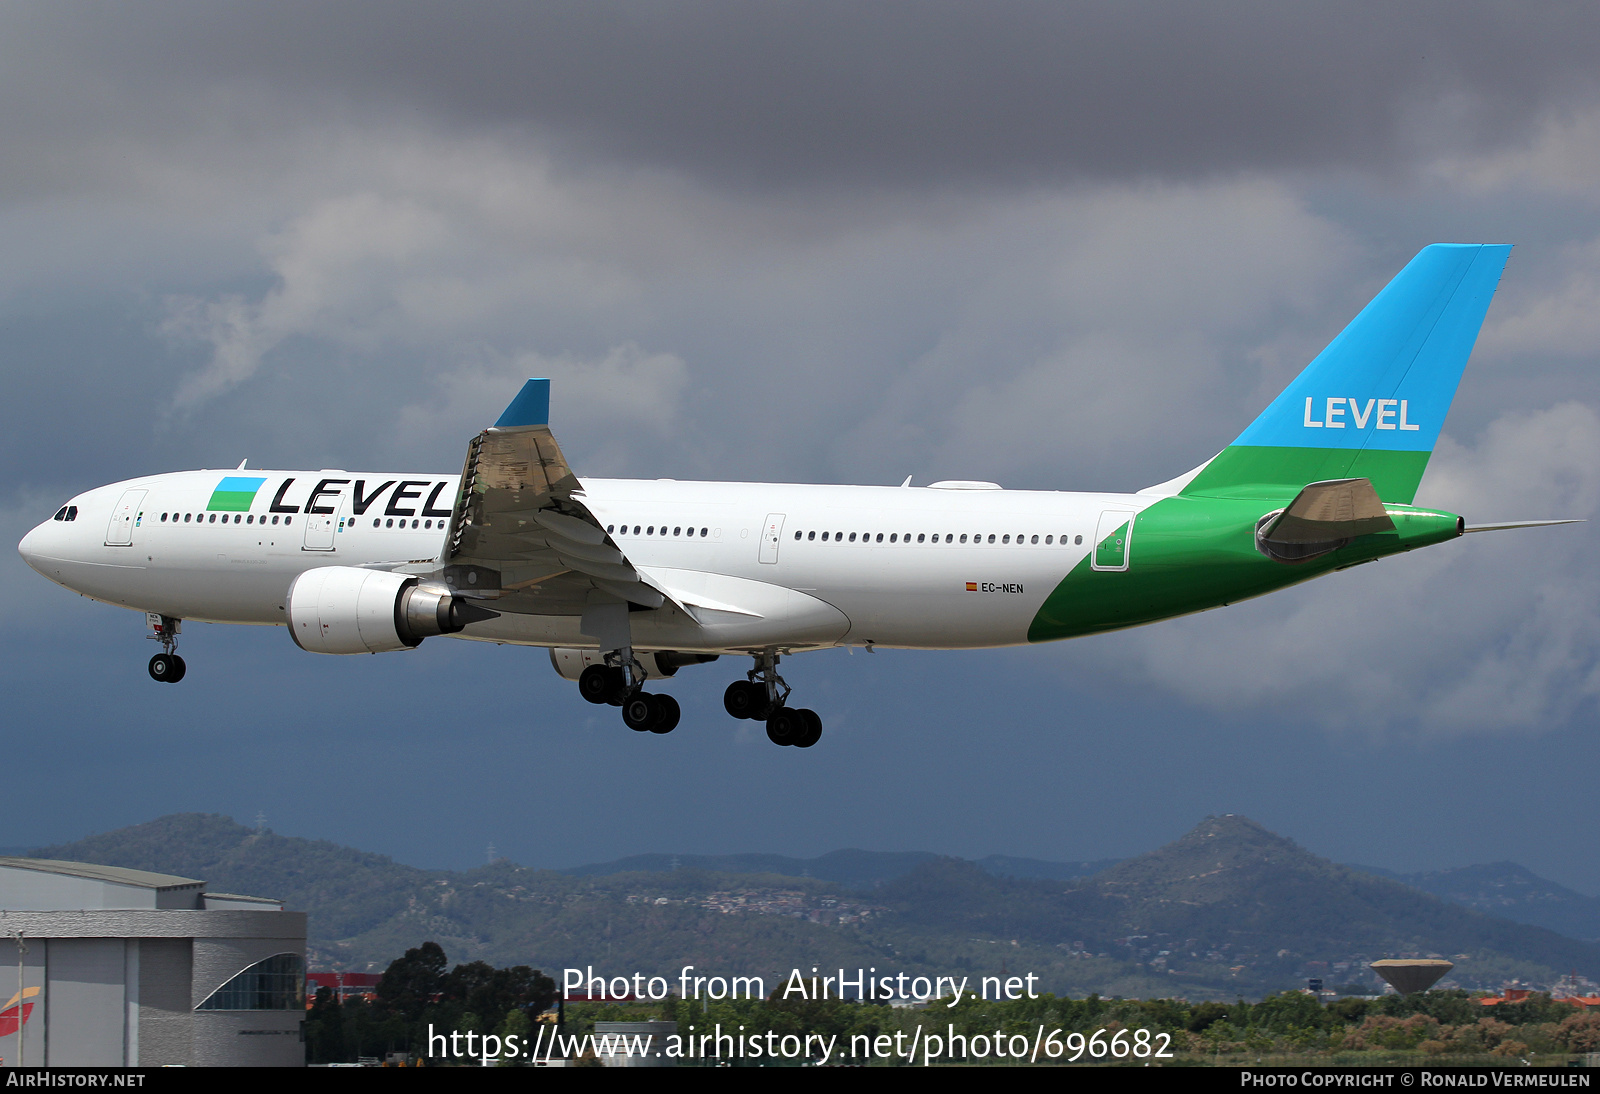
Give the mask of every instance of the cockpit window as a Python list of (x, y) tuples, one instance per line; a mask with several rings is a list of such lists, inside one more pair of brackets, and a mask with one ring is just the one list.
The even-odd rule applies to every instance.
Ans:
[(65, 521), (68, 507), (63, 505), (55, 514), (52, 519), (56, 521)]

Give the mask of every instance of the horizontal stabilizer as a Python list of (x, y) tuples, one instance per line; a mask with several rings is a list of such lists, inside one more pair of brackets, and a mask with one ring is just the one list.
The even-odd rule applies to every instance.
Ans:
[(1579, 517), (1570, 519), (1556, 519), (1504, 522), (1478, 524), (1465, 526), (1463, 532), (1468, 533), (1504, 530), (1518, 528), (1548, 526), (1587, 522)]
[(1260, 530), (1259, 536), (1262, 541), (1277, 544), (1317, 544), (1349, 539), (1362, 535), (1395, 530), (1395, 526), (1371, 482), (1364, 477), (1312, 483), (1303, 488), (1290, 504)]

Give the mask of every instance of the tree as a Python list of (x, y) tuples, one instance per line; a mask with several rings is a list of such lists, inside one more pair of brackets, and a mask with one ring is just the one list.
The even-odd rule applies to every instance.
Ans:
[(426, 941), (419, 947), (407, 950), (404, 956), (392, 962), (381, 978), (376, 990), (377, 1002), (381, 1008), (401, 1015), (410, 1022), (418, 1020), (425, 1008), (439, 997), (445, 987), (447, 958), (442, 948), (436, 942)]
[(526, 966), (498, 969), (481, 960), (457, 965), (443, 981), (442, 998), (447, 1001), (458, 1002), (482, 1018), (490, 1029), (498, 1027), (510, 1011), (529, 1010), (536, 1014), (546, 1009), (553, 1003), (557, 993), (555, 982), (540, 971)]

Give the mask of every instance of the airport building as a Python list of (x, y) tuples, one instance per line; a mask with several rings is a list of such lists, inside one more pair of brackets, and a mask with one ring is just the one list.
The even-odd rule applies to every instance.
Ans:
[(0, 857), (0, 999), (0, 1054), (6, 1066), (304, 1066), (306, 916), (270, 899), (207, 892), (204, 881), (143, 871), (39, 859)]

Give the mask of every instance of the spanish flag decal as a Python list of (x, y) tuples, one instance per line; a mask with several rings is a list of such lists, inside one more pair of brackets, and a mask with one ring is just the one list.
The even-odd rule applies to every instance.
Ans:
[(978, 586), (976, 582), (966, 582), (966, 591), (978, 591)]

